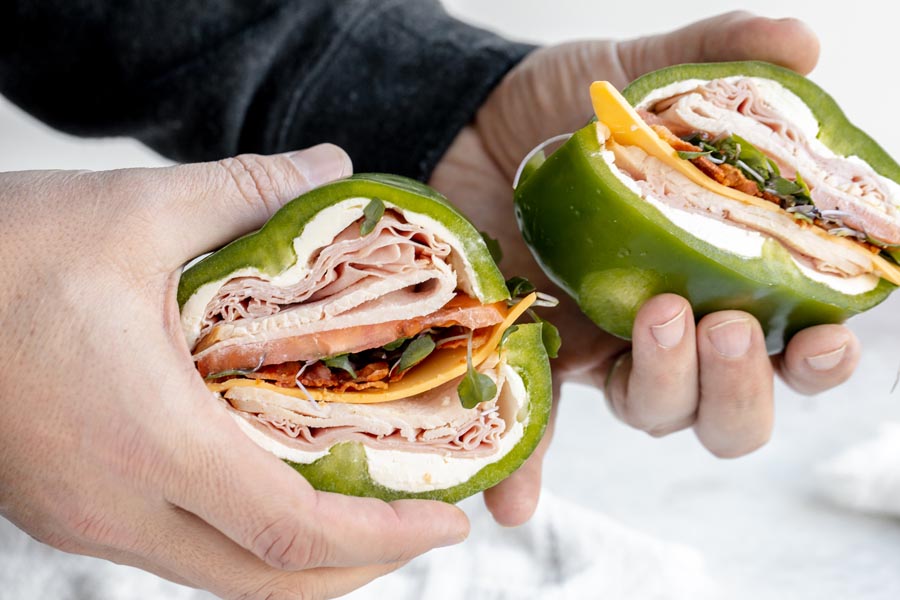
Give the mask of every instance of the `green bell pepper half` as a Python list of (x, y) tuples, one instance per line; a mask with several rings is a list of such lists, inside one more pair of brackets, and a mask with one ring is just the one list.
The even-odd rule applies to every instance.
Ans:
[[(406, 210), (427, 215), (442, 224), (462, 242), (463, 250), (472, 267), (480, 289), (479, 300), (486, 304), (507, 299), (509, 295), (503, 276), (494, 262), (480, 233), (448, 200), (424, 184), (402, 177), (383, 174), (360, 174), (317, 188), (286, 204), (260, 229), (236, 240), (185, 270), (180, 279), (177, 296), (181, 308), (202, 285), (226, 279), (232, 273), (250, 266), (271, 277), (290, 267), (297, 260), (293, 247), (294, 238), (302, 235), (305, 227), (319, 212), (345, 199), (356, 197), (376, 198)], [(390, 500), (402, 498), (424, 498), (455, 502), (498, 483), (520, 466), (535, 449), (543, 434), (549, 419), (552, 393), (549, 360), (541, 340), (541, 324), (519, 325), (501, 345), (507, 361), (523, 380), (527, 396), (526, 404), (518, 416), (525, 426), (523, 437), (512, 450), (498, 461), (484, 467), (468, 480), (450, 488), (418, 493), (406, 492), (381, 486), (369, 477), (364, 447), (358, 442), (338, 443), (327, 455), (309, 464), (289, 463), (317, 489)]]
[[(838, 323), (883, 301), (896, 287), (883, 279), (873, 290), (857, 295), (844, 294), (802, 275), (786, 251), (776, 240), (766, 240), (761, 258), (747, 258), (724, 251), (680, 229), (621, 182), (603, 159), (594, 121), (521, 179), (515, 192), (516, 215), (525, 240), (547, 274), (577, 301), (583, 312), (605, 331), (629, 340), (637, 310), (652, 296), (666, 292), (678, 294), (690, 301), (697, 319), (715, 310), (741, 309), (755, 316), (764, 328), (768, 352), (779, 352), (790, 337), (805, 327), (826, 323)], [(690, 79), (705, 80), (740, 75), (773, 79), (805, 101), (821, 125), (818, 138), (839, 155), (859, 155), (883, 176), (900, 182), (900, 167), (879, 145), (849, 122), (831, 97), (810, 81), (791, 71), (761, 61), (681, 65), (646, 74), (629, 85), (622, 94), (634, 106), (651, 91), (675, 82)]]

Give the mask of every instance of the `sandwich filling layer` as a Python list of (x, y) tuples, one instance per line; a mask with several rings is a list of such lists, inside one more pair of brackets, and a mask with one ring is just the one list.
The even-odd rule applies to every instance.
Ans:
[(733, 229), (775, 240), (790, 252), (803, 275), (843, 291), (864, 292), (874, 288), (880, 276), (896, 284), (900, 283), (900, 268), (881, 251), (900, 241), (900, 186), (881, 176), (858, 157), (838, 157), (814, 137), (819, 128), (811, 112), (796, 96), (775, 82), (756, 78), (733, 77), (711, 81), (684, 81), (653, 92), (634, 109), (606, 83), (595, 83), (591, 91), (598, 117), (597, 134), (605, 148), (604, 158), (638, 195), (676, 210), (725, 223)]
[[(267, 276), (260, 273), (238, 272), (206, 293), (206, 304), (182, 322), (195, 331), (192, 355), (209, 388), (221, 397), (242, 428), (257, 443), (285, 459), (308, 464), (328, 454), (337, 443), (354, 442), (364, 445), (371, 475), (380, 484), (409, 492), (445, 488), (504, 456), (521, 437), (527, 422), (527, 393), (515, 370), (505, 363), (502, 335), (534, 299), (482, 303), (475, 295), (461, 243), (421, 218), (411, 218), (389, 205), (368, 231), (360, 212), (331, 237), (309, 252), (305, 265), (292, 267), (301, 277)], [(475, 372), (492, 383), (494, 392), (473, 405), (463, 405), (458, 391), (461, 381)], [(391, 464), (402, 466), (404, 455), (428, 456), (416, 459), (420, 473), (392, 475)]]

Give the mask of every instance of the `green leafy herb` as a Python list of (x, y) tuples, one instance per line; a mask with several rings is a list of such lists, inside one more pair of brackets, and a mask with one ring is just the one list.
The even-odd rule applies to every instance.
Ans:
[(382, 346), (383, 349), (387, 351), (392, 351), (396, 350), (402, 346), (409, 338), (402, 337)]
[(769, 160), (767, 156), (747, 141), (734, 133), (732, 136), (739, 146), (739, 152), (736, 158), (744, 163), (765, 179), (770, 175)]
[(472, 363), (472, 338), (470, 334), (468, 339), (467, 350), (467, 373), (460, 382), (457, 388), (457, 392), (463, 407), (468, 409), (476, 407), (479, 404), (493, 399), (497, 392), (496, 384), (491, 378), (475, 370)]
[(372, 200), (368, 203), (364, 209), (364, 220), (360, 227), (360, 235), (365, 236), (372, 232), (377, 224), (383, 216), (385, 208), (382, 200), (378, 198), (372, 198)]
[(766, 184), (766, 190), (780, 197), (791, 196), (802, 192), (802, 187), (794, 182), (779, 176), (776, 176), (769, 179)]
[(357, 376), (353, 366), (349, 359), (349, 354), (346, 353), (323, 359), (323, 363), (329, 368), (342, 370), (346, 372), (355, 379)]
[(245, 376), (254, 373), (257, 369), (233, 369), (209, 374), (204, 377), (204, 380), (207, 381), (221, 378), (225, 377), (238, 376)]
[(714, 150), (705, 150), (703, 151), (678, 151), (677, 153), (680, 159), (691, 160), (699, 157), (706, 156), (710, 155)]
[(401, 356), (397, 367), (400, 372), (405, 371), (425, 359), (435, 348), (435, 344), (430, 335), (422, 335), (413, 340), (404, 350)]
[(538, 316), (534, 311), (529, 309), (528, 314), (532, 317), (533, 321), (542, 325), (541, 334), (543, 344), (546, 352), (549, 357), (554, 359), (558, 357), (558, 353), (562, 343), (558, 329), (548, 321)]
[(525, 278), (516, 276), (506, 280), (506, 285), (512, 298), (516, 298), (523, 297), (535, 291), (536, 289), (534, 285)]
[(507, 340), (509, 336), (518, 330), (518, 325), (512, 325), (505, 330), (501, 336), (498, 346), (498, 349), (502, 349), (503, 346)]
[(492, 237), (487, 232), (479, 231), (485, 243), (494, 262), (499, 265), (503, 258), (503, 252), (501, 247), (499, 241)]
[[(745, 139), (735, 134), (713, 141), (703, 134), (696, 134), (685, 140), (703, 149), (703, 153), (678, 153), (684, 158), (691, 158), (695, 155), (706, 155), (717, 164), (725, 163), (738, 168), (749, 178), (755, 181), (759, 190), (777, 196), (783, 209), (799, 205), (814, 205), (809, 188), (797, 172), (795, 181), (782, 177), (777, 163), (762, 152)], [(811, 220), (810, 215), (794, 213), (793, 218)]]

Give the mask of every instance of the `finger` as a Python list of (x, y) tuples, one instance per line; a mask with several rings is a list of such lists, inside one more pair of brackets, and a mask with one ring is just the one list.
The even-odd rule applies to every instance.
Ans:
[(183, 261), (219, 247), (251, 230), (259, 227), (283, 204), (320, 185), (350, 175), (353, 166), (344, 151), (332, 144), (322, 144), (306, 150), (270, 156), (247, 154), (214, 162), (184, 165), (151, 171), (152, 176), (147, 176), (148, 170), (135, 171), (135, 177), (143, 177), (141, 184), (155, 215), (153, 219), (169, 234), (161, 239), (171, 240), (178, 260)]
[(532, 517), (538, 505), (541, 489), (543, 461), (550, 446), (555, 426), (560, 388), (560, 384), (554, 381), (553, 404), (545, 433), (537, 447), (523, 465), (506, 479), (483, 493), (485, 505), (498, 524), (508, 527), (521, 526)]
[(134, 561), (135, 553), (123, 553), (118, 556), (123, 562), (159, 573), (176, 573), (175, 577), (192, 586), (208, 590), (223, 598), (296, 598), (313, 599), (338, 597), (402, 566), (403, 562), (344, 568), (321, 568), (295, 572), (278, 570), (264, 563), (195, 516), (173, 507), (169, 507), (151, 516), (143, 515), (144, 530), (142, 538), (151, 541), (142, 545), (140, 558)]
[[(176, 464), (163, 482), (165, 496), (170, 502), (195, 514), (274, 567), (285, 569), (301, 569), (322, 566), (351, 566), (375, 563), (390, 563), (407, 560), (435, 547), (458, 543), (468, 535), (468, 522), (464, 513), (453, 505), (429, 501), (399, 501), (388, 503), (375, 499), (317, 492), (292, 468), (259, 447), (237, 428), (231, 416), (217, 404), (196, 402), (191, 408), (191, 413), (178, 418), (194, 425), (186, 426), (179, 436)], [(201, 383), (196, 383), (201, 389), (196, 391), (198, 398), (210, 398)]]
[(762, 330), (758, 322), (749, 314), (739, 311), (722, 311), (705, 316), (697, 326), (697, 345), (700, 364), (700, 400), (695, 427), (696, 436), (715, 455), (722, 458), (737, 457), (753, 451), (767, 442), (771, 434), (773, 419), (773, 369), (767, 354)]
[(697, 409), (699, 388), (694, 322), (690, 304), (683, 298), (673, 294), (664, 294), (650, 299), (639, 309), (633, 328), (633, 346), (630, 356), (622, 360), (611, 373), (607, 388), (608, 400), (616, 416), (629, 425), (657, 436), (666, 434), (691, 426)]
[(800, 331), (790, 341), (782, 357), (775, 361), (775, 365), (785, 382), (800, 393), (807, 394), (816, 394), (841, 384), (851, 376), (857, 365), (860, 357), (860, 343), (853, 332), (841, 325), (820, 325)]
[(762, 60), (781, 65), (804, 74), (812, 70), (818, 60), (819, 42), (813, 31), (798, 19), (770, 19), (756, 16), (744, 11), (735, 11), (707, 19), (666, 34), (649, 36), (619, 43), (619, 57), (626, 77), (629, 81), (647, 72), (667, 66), (681, 63), (744, 60)]

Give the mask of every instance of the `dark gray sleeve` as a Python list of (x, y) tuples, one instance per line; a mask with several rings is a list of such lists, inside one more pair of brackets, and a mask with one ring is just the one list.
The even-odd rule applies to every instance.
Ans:
[(5, 0), (0, 8), (0, 92), (34, 116), (63, 131), (84, 136), (131, 136), (178, 161), (208, 160), (243, 152), (274, 153), (327, 141), (341, 145), (352, 155), (357, 171), (387, 171), (426, 179), (456, 134), (470, 120), (493, 86), (531, 49), (449, 17), (437, 0), (104, 0)]

